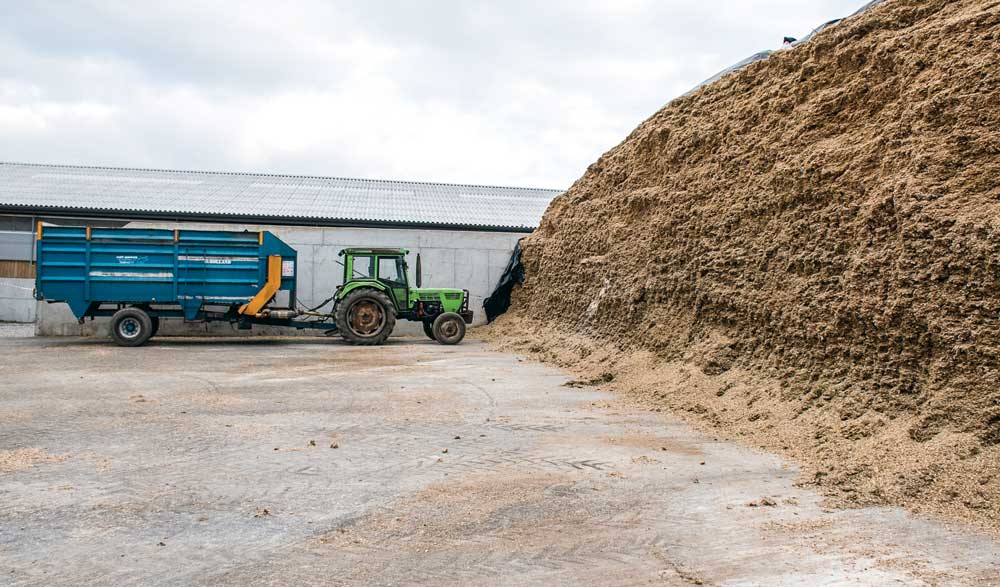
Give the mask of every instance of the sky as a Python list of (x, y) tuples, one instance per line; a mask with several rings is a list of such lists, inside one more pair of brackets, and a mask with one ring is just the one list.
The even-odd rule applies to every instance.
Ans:
[(666, 103), (723, 68), (759, 50), (779, 48), (783, 36), (801, 37), (823, 22), (854, 12), (865, 0), (424, 0), (291, 0), (287, 2), (248, 0), (173, 0), (169, 2), (0, 0), (0, 161), (297, 174), (565, 189), (595, 160)]

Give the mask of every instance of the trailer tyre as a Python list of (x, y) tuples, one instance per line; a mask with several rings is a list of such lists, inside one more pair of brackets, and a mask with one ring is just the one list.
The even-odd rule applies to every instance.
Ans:
[(112, 339), (120, 346), (136, 347), (143, 344), (153, 335), (153, 324), (150, 316), (140, 308), (130, 307), (118, 311), (112, 317), (110, 326)]
[(423, 320), (422, 325), (424, 334), (431, 340), (436, 340), (433, 330), (433, 320)]
[(465, 321), (459, 314), (451, 312), (446, 312), (436, 318), (433, 325), (433, 330), (434, 338), (440, 343), (446, 345), (453, 345), (458, 343), (464, 338), (466, 330)]
[(355, 345), (381, 345), (393, 331), (396, 318), (395, 308), (389, 297), (376, 289), (365, 288), (352, 291), (338, 303), (335, 312), (335, 317), (338, 331), (345, 340)]

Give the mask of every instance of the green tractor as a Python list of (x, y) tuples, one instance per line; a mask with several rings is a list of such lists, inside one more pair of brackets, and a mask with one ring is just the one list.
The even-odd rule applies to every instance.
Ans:
[(420, 321), (426, 336), (443, 344), (456, 344), (464, 338), (466, 325), (472, 322), (473, 312), (468, 309), (469, 290), (442, 288), (422, 289), (420, 255), (416, 260), (416, 287), (411, 287), (408, 279), (407, 250), (396, 248), (349, 248), (339, 252), (343, 258), (344, 276), (343, 285), (338, 286), (332, 313), (340, 335), (348, 342), (361, 345), (374, 345), (383, 343), (393, 331), (397, 319)]

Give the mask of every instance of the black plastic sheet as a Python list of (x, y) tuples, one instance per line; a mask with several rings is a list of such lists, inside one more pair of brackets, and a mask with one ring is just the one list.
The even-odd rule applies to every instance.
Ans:
[(511, 294), (515, 284), (522, 284), (524, 280), (524, 268), (521, 262), (521, 253), (520, 240), (515, 246), (510, 260), (491, 295), (484, 300), (483, 305), (488, 324), (507, 311), (511, 302)]

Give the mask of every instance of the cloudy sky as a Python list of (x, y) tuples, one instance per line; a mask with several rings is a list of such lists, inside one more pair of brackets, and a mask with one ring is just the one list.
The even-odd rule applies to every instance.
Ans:
[(588, 165), (662, 105), (720, 69), (758, 50), (779, 47), (783, 35), (802, 36), (819, 23), (855, 11), (865, 0), (423, 0), (168, 1), (0, 1), (0, 160), (10, 161), (285, 173), (566, 188)]

